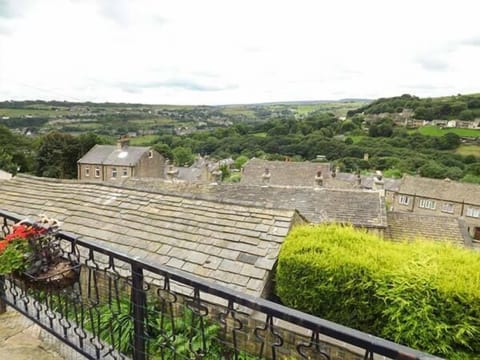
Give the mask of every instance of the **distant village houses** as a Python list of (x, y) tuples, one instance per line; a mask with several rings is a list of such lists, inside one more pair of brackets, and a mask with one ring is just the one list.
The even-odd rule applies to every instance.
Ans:
[(448, 179), (443, 180), (405, 175), (400, 183), (397, 190), (391, 193), (392, 203), (392, 210), (400, 212), (411, 212), (426, 215), (446, 216), (460, 218), (464, 219), (466, 225), (469, 233), (475, 241), (480, 241), (480, 185), (452, 181)]
[(165, 170), (165, 159), (160, 153), (148, 147), (143, 147), (129, 146), (129, 137), (122, 137), (118, 140), (117, 145), (96, 145), (77, 162), (78, 176), (79, 180), (101, 181), (114, 180), (121, 178), (136, 177), (163, 178)]

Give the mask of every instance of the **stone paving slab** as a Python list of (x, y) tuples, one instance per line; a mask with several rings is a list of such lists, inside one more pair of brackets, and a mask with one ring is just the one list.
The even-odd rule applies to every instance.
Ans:
[(0, 359), (17, 360), (58, 360), (65, 359), (56, 353), (46, 344), (40, 340), (40, 328), (34, 325), (27, 319), (17, 312), (9, 308), (6, 313), (0, 315)]

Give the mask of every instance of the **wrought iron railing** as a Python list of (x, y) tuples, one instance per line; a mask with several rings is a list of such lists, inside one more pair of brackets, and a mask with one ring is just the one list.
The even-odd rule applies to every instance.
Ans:
[[(79, 281), (65, 289), (44, 288), (32, 286), (13, 276), (0, 277), (0, 312), (2, 301), (27, 317), (87, 358), (136, 359), (324, 359), (439, 359), (430, 355), (295, 310), (264, 299), (253, 297), (175, 269), (153, 263), (117, 252), (67, 233), (60, 232), (56, 236), (67, 256), (74, 256), (82, 265)], [(21, 219), (17, 215), (0, 211), (4, 232), (8, 231), (9, 225)]]

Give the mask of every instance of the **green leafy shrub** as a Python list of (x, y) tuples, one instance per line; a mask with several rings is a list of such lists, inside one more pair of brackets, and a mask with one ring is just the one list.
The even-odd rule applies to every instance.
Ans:
[(276, 291), (282, 302), (300, 310), (425, 351), (450, 358), (475, 358), (480, 352), (480, 257), (477, 253), (448, 244), (423, 241), (399, 243), (389, 242), (360, 230), (338, 225), (298, 226), (289, 235), (283, 244), (279, 259), (276, 277)]

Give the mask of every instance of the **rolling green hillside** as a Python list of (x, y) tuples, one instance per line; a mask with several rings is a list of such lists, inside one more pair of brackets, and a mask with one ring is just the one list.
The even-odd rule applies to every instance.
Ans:
[(409, 109), (414, 110), (414, 118), (427, 120), (442, 119), (449, 119), (472, 120), (476, 118), (480, 118), (480, 94), (461, 95), (432, 98), (421, 98), (407, 94), (401, 96), (388, 98), (381, 98), (369, 104), (348, 112), (348, 116), (352, 116), (359, 113), (371, 114), (390, 113), (398, 113), (405, 109)]

